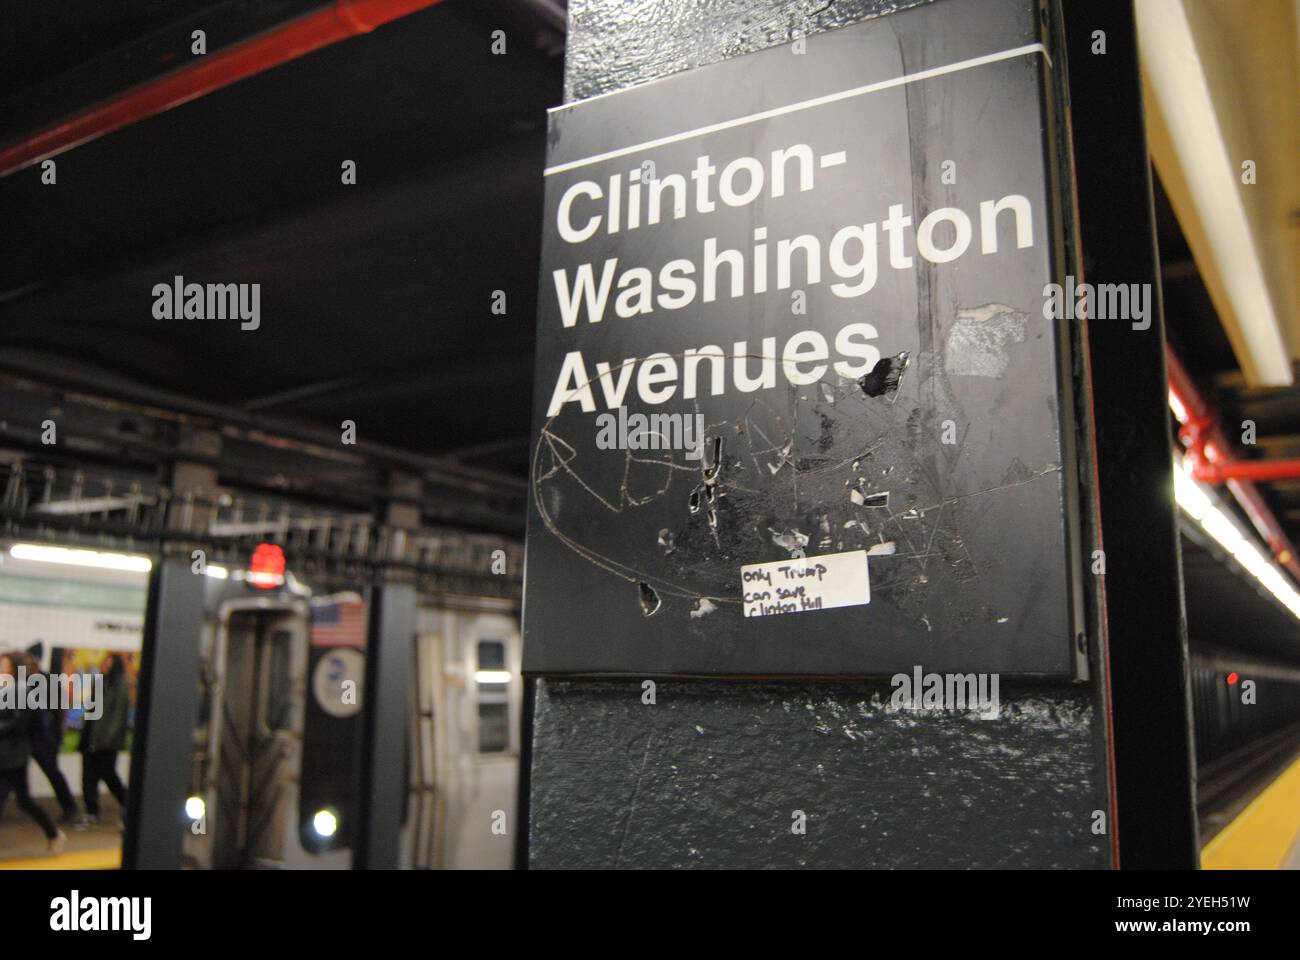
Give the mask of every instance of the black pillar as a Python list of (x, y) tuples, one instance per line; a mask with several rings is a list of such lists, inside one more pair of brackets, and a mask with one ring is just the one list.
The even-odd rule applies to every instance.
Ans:
[(416, 591), (413, 585), (401, 583), (376, 587), (371, 594), (369, 643), (366, 670), (364, 708), (365, 713), (357, 825), (353, 865), (359, 869), (391, 869), (399, 867), (403, 801), (407, 788), (407, 717), (413, 644), (416, 622)]
[[(1089, 334), (1106, 591), (1120, 866), (1127, 868), (1194, 868), (1198, 863), (1189, 682), (1165, 366), (1165, 345), (1151, 185), (1132, 3), (1066, 4), (1065, 22), (1074, 131), (1074, 152), (1084, 276), (1087, 283), (1151, 284), (1156, 306), (1150, 328), (1142, 330), (1123, 320), (1092, 321)], [(1106, 53), (1093, 53), (1096, 31), (1105, 31)]]
[[(891, 684), (881, 679), (794, 682), (658, 678), (653, 705), (643, 700), (642, 678), (530, 678), (528, 781), (527, 864), (533, 867), (1111, 867), (1112, 834), (1095, 830), (1111, 817), (1101, 642), (1092, 645), (1093, 674), (1087, 683), (1002, 678), (1002, 714), (973, 730), (951, 715), (890, 713)], [(869, 0), (849, 0), (808, 10), (809, 5), (783, 0), (747, 4), (743, 18), (723, 2), (660, 0), (653, 19), (633, 14), (618, 0), (571, 0), (566, 66), (566, 98), (581, 99), (753, 51), (915, 5)], [(1142, 533), (1134, 528), (1115, 537), (1114, 551)], [(799, 812), (806, 816), (806, 833), (793, 833), (790, 824)], [(1119, 153), (1108, 129), (1108, 149)]]
[(164, 559), (157, 564), (150, 577), (135, 722), (125, 833), (123, 843), (123, 867), (129, 869), (179, 869), (183, 833), (186, 823), (184, 812), (198, 703), (197, 684), (205, 576), (193, 573), (189, 562), (183, 559)]

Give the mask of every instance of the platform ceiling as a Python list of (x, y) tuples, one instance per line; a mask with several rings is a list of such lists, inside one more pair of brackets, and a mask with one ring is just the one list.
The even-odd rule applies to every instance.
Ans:
[[(55, 186), (41, 185), (39, 166), (0, 179), (4, 256), (0, 258), (0, 324), (5, 370), (30, 370), (41, 382), (145, 387), (213, 404), (328, 427), (351, 418), (364, 438), (430, 456), (451, 456), (522, 477), (526, 462), (546, 108), (561, 101), (562, 37), (529, 3), (451, 0), (235, 84), (60, 155)], [(206, 25), (210, 53), (320, 3), (142, 2), (108, 4), (61, 2), (18, 5), (0, 39), (0, 143), (143, 77), (188, 59), (191, 27)], [(187, 281), (261, 283), (261, 328), (243, 333), (236, 322), (154, 318), (152, 287), (180, 275)], [(507, 55), (491, 53), (493, 29), (507, 31)], [(344, 160), (356, 162), (356, 186), (340, 182)], [(490, 312), (496, 290), (506, 292), (506, 316)]]

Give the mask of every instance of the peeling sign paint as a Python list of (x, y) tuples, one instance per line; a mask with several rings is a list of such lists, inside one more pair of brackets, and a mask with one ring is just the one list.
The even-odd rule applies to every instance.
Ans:
[(693, 619), (703, 618), (716, 610), (717, 606), (707, 598), (699, 598), (696, 603), (696, 606), (690, 611), (689, 616)]
[(661, 600), (656, 591), (648, 584), (644, 582), (638, 583), (639, 597), (643, 614), (648, 617), (651, 616), (658, 611), (661, 605)]
[(779, 533), (769, 528), (768, 532), (771, 536), (773, 543), (792, 554), (798, 551), (802, 554), (802, 549), (808, 545), (809, 537), (801, 532), (792, 530)]
[(959, 375), (1000, 378), (1004, 376), (1010, 362), (1008, 351), (1012, 343), (1024, 343), (1027, 323), (1027, 314), (1000, 303), (990, 303), (982, 306), (958, 310), (955, 322), (949, 334), (945, 358), (945, 368), (950, 375)]
[(897, 390), (909, 360), (909, 354), (905, 351), (894, 357), (887, 357), (880, 359), (870, 372), (859, 379), (858, 383), (864, 394), (870, 397), (886, 396)]

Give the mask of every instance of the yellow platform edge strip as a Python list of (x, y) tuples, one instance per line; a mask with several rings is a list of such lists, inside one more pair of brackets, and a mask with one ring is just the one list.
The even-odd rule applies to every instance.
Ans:
[(1298, 759), (1253, 799), (1242, 812), (1205, 846), (1201, 855), (1201, 867), (1207, 870), (1240, 869), (1277, 869), (1281, 867), (1300, 834), (1300, 759)]
[(0, 870), (95, 870), (118, 869), (121, 864), (121, 850), (114, 848), (72, 852), (46, 857), (0, 860)]

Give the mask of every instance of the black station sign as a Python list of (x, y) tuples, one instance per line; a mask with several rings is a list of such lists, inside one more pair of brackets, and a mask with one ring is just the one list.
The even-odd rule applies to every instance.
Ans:
[(531, 673), (777, 676), (911, 674), (912, 669), (1078, 675), (1079, 578), (1068, 327), (1044, 316), (1045, 287), (1064, 280), (1053, 66), (1037, 3), (1027, 0), (946, 0), (559, 108), (550, 113), (524, 608), (524, 669)]

